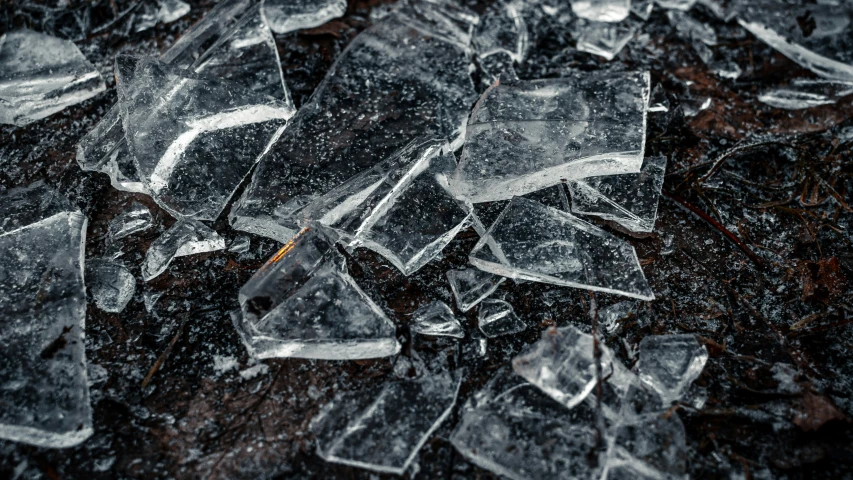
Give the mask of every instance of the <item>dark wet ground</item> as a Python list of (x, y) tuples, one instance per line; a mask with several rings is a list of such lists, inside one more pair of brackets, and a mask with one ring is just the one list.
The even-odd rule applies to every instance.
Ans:
[[(629, 367), (638, 341), (648, 334), (695, 333), (705, 342), (712, 357), (677, 412), (687, 429), (692, 478), (853, 478), (853, 324), (853, 253), (850, 233), (853, 150), (853, 105), (850, 96), (833, 105), (789, 112), (758, 103), (757, 93), (797, 77), (815, 77), (731, 23), (725, 25), (697, 6), (691, 14), (715, 27), (720, 40), (711, 68), (701, 61), (689, 43), (676, 34), (661, 10), (656, 10), (639, 35), (611, 63), (574, 50), (568, 28), (550, 16), (531, 26), (531, 55), (516, 71), (521, 78), (555, 78), (570, 69), (649, 69), (671, 104), (669, 112), (650, 116), (646, 153), (668, 155), (669, 166), (654, 233), (637, 239), (608, 224), (604, 226), (633, 243), (657, 300), (640, 303), (604, 340)], [(422, 448), (409, 475), (420, 478), (493, 478), (458, 455), (447, 441), (462, 403), (547, 326), (572, 324), (589, 332), (594, 303), (601, 309), (626, 299), (577, 290), (532, 283), (505, 282), (498, 291), (530, 326), (523, 334), (490, 340), (486, 359), (476, 355), (473, 341), (411, 341), (406, 325), (411, 313), (430, 298), (454, 304), (444, 272), (465, 265), (478, 236), (469, 228), (446, 248), (443, 256), (407, 279), (379, 255), (363, 249), (348, 257), (350, 273), (396, 323), (404, 346), (402, 356), (366, 361), (268, 360), (269, 372), (246, 381), (237, 372), (252, 365), (230, 321), (238, 289), (278, 246), (273, 241), (253, 236), (249, 255), (219, 252), (176, 259), (166, 274), (149, 283), (138, 280), (136, 296), (122, 314), (103, 313), (90, 302), (86, 322), (88, 362), (107, 369), (108, 378), (92, 387), (95, 434), (75, 449), (51, 450), (0, 441), (0, 477), (37, 478), (376, 478), (366, 471), (327, 464), (315, 456), (307, 426), (314, 413), (337, 393), (380, 381), (414, 354), (425, 359), (447, 350), (453, 366), (467, 369), (456, 412)], [(175, 221), (147, 198), (113, 190), (106, 176), (80, 171), (75, 160), (75, 144), (115, 102), (115, 89), (23, 128), (0, 126), (0, 184), (4, 189), (43, 179), (71, 198), (89, 217), (86, 257), (103, 255), (108, 222), (136, 200), (153, 211), (157, 228), (123, 240), (124, 260), (136, 276), (150, 242)], [(352, 2), (345, 17), (318, 28), (277, 37), (284, 73), (297, 105), (304, 103), (348, 41), (370, 24), (370, 8), (380, 2)], [(126, 16), (109, 25), (112, 10), (94, 9), (91, 18), (103, 26), (76, 43), (113, 87), (112, 58), (119, 52), (156, 55), (170, 45), (214, 3), (193, 2), (192, 13), (177, 22), (127, 36)], [(0, 32), (13, 27), (51, 28), (33, 2), (0, 2)], [(743, 72), (737, 80), (722, 79), (711, 70), (735, 62)], [(225, 372), (214, 368), (214, 356), (235, 357), (240, 366)], [(237, 236), (222, 218), (214, 226), (229, 241)], [(463, 315), (468, 332), (476, 329), (476, 308)], [(780, 382), (779, 370), (794, 371), (793, 382)], [(142, 298), (162, 295), (148, 313)], [(709, 98), (711, 106), (691, 116)], [(115, 0), (118, 11), (132, 3)]]

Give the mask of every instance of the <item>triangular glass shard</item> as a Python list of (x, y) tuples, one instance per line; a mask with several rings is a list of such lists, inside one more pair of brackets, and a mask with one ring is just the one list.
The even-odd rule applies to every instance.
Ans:
[[(315, 199), (360, 173), (368, 169), (417, 138), (431, 136), (448, 139), (452, 147), (457, 146), (475, 93), (469, 74), (471, 64), (469, 49), (428, 30), (429, 24), (417, 23), (401, 10), (387, 16), (357, 36), (339, 57), (308, 103), (302, 106), (281, 137), (259, 164), (248, 188), (232, 210), (230, 220), (234, 228), (285, 242), (299, 230), (300, 210)], [(430, 12), (431, 18), (447, 20), (442, 25), (455, 25), (455, 17), (442, 6), (424, 2), (417, 12)]]
[(572, 203), (571, 211), (576, 214), (591, 215), (615, 222), (632, 231), (643, 232), (651, 232), (654, 228), (657, 212), (658, 203), (664, 179), (666, 164), (666, 156), (658, 156), (645, 159), (640, 173), (587, 178), (568, 182), (568, 187), (571, 193)]
[(462, 270), (450, 270), (446, 274), (455, 298), (457, 306), (461, 311), (466, 312), (479, 303), (494, 292), (506, 279), (502, 277), (474, 268), (470, 268)]
[[(261, 18), (258, 0), (225, 0), (212, 9), (203, 19), (185, 34), (167, 51), (159, 58), (164, 62), (173, 66), (221, 78), (256, 92), (272, 96), (292, 106), (289, 92), (283, 80), (277, 49), (271, 32)], [(113, 186), (117, 189), (134, 192), (147, 193), (144, 185), (139, 178), (132, 156), (128, 152), (119, 108), (116, 104), (78, 144), (77, 161), (83, 170), (99, 171), (110, 176)]]
[(131, 206), (112, 220), (109, 225), (108, 230), (111, 240), (114, 241), (144, 231), (153, 226), (153, 221), (151, 213), (147, 207), (137, 202), (133, 202)]
[(533, 386), (518, 381), (512, 382), (500, 377), (507, 375), (500, 373), (482, 392), (478, 393), (472, 405), (463, 410), (459, 425), (449, 440), (459, 453), (478, 466), (507, 478), (518, 480), (537, 478), (561, 479), (596, 478), (599, 472), (588, 460), (589, 453), (595, 450), (597, 435), (594, 410), (584, 404), (570, 410), (545, 395)]
[(654, 0), (632, 0), (631, 5), (631, 12), (633, 13), (638, 17), (645, 21), (647, 21), (650, 17), (654, 7)]
[(650, 89), (648, 73), (585, 73), (566, 78), (530, 81), (500, 82), (488, 89), (476, 104), (469, 120), (462, 157), (451, 184), (458, 195), (475, 203), (508, 199), (558, 184), (565, 180), (590, 176), (637, 172), (641, 167), (645, 145), (646, 119)]
[(142, 266), (142, 276), (145, 281), (150, 281), (164, 272), (174, 258), (220, 250), (225, 248), (225, 241), (213, 230), (197, 220), (187, 219), (180, 220), (151, 244), (148, 250)]
[[(6, 223), (0, 237), (0, 308), (4, 312), (0, 327), (0, 402), (0, 438), (39, 446), (56, 448), (77, 445), (92, 434), (92, 416), (86, 372), (84, 329), (86, 297), (83, 277), (86, 218), (76, 211), (41, 210), (37, 201), (30, 210), (17, 208), (17, 215)], [(32, 198), (33, 193), (53, 192), (42, 185), (33, 188), (13, 189), (0, 197), (0, 209), (10, 204), (20, 205), (22, 199)]]
[(357, 359), (382, 357), (396, 354), (400, 349), (394, 324), (372, 300), (364, 293), (347, 273), (344, 263), (330, 241), (315, 228), (309, 227), (285, 245), (241, 288), (239, 298), (242, 310), (242, 319), (236, 321), (236, 326), (250, 352), (257, 358), (289, 357), (331, 359)]
[(457, 165), (453, 153), (444, 153), (447, 144), (437, 139), (420, 139), (414, 141), (381, 163), (357, 176), (319, 198), (303, 209), (302, 217), (326, 225), (336, 231), (351, 248), (362, 246), (380, 253), (405, 274), (411, 275), (442, 252), (444, 247), (467, 225), (470, 208), (455, 199), (448, 187), (448, 179)]
[(98, 70), (90, 63), (73, 42), (24, 29), (6, 33), (0, 36), (0, 124), (26, 125), (88, 99), (105, 90), (105, 84)]
[(457, 338), (464, 338), (465, 333), (459, 321), (454, 315), (449, 306), (443, 302), (439, 301), (434, 301), (420, 308), (414, 312), (410, 324), (411, 331), (422, 335), (441, 336), (447, 336)]
[(311, 429), (317, 439), (319, 456), (329, 462), (340, 463), (379, 472), (403, 475), (420, 449), (433, 433), (450, 414), (455, 403), (460, 383), (448, 374), (444, 374), (403, 381), (386, 383), (382, 387), (337, 395), (311, 422)]
[(469, 256), (471, 264), (481, 269), (501, 276), (618, 294), (649, 301), (655, 297), (646, 280), (633, 247), (628, 243), (572, 215), (521, 197), (515, 197), (509, 203), (500, 216), (476, 245)]
[(346, 11), (347, 5), (346, 0), (321, 0), (317, 1), (301, 0), (263, 0), (263, 14), (269, 27), (276, 33), (282, 34), (297, 30), (317, 27), (333, 19), (343, 16)]
[(633, 19), (627, 19), (617, 23), (612, 23), (588, 21), (581, 22), (575, 27), (577, 31), (577, 41), (576, 46), (577, 50), (600, 56), (609, 61), (614, 59), (629, 42), (633, 38), (638, 26)]
[(848, 4), (793, 4), (780, 0), (752, 0), (744, 3), (738, 14), (738, 23), (759, 39), (800, 65), (825, 78), (841, 80), (853, 80), (853, 8)]
[(641, 380), (660, 394), (663, 401), (667, 404), (679, 399), (688, 386), (700, 375), (708, 359), (707, 349), (699, 343), (694, 335), (685, 334), (675, 335), (646, 336), (640, 343), (639, 350), (638, 375)]
[(480, 329), (487, 338), (494, 338), (498, 336), (513, 334), (518, 333), (526, 329), (527, 325), (517, 316), (511, 304), (503, 300), (487, 298), (481, 302), (478, 314), (478, 324)]
[(136, 283), (135, 279), (128, 269), (121, 263), (108, 259), (89, 259), (86, 266), (86, 274), (87, 286), (98, 308), (106, 312), (118, 313), (123, 311), (135, 293)]
[(119, 77), (119, 102), (129, 150), (135, 161), (140, 178), (151, 196), (168, 211), (177, 217), (188, 217), (204, 220), (215, 220), (250, 169), (281, 132), (294, 110), (286, 104), (267, 96), (243, 89), (231, 83), (190, 75), (184, 70), (170, 68), (152, 59), (138, 59), (132, 78)]

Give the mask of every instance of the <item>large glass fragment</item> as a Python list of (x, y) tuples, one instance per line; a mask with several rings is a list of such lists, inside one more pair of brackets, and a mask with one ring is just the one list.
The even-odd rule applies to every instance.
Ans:
[(274, 33), (282, 34), (297, 30), (317, 27), (335, 18), (341, 17), (345, 13), (347, 6), (347, 0), (263, 0), (263, 13), (267, 23)]
[(465, 334), (462, 326), (448, 305), (440, 301), (434, 301), (414, 311), (410, 325), (411, 332), (424, 335), (439, 336), (447, 336), (457, 338), (464, 338)]
[(646, 280), (633, 247), (628, 243), (570, 214), (521, 197), (514, 197), (469, 255), (470, 262), (478, 268), (502, 276), (617, 294), (649, 301), (655, 297)]
[(593, 21), (600, 22), (619, 22), (623, 20), (628, 16), (631, 6), (631, 0), (571, 0), (571, 6), (574, 13), (579, 17)]
[[(170, 65), (226, 80), (258, 93), (272, 96), (292, 106), (289, 92), (283, 81), (278, 54), (272, 34), (260, 16), (260, 6), (256, 0), (225, 0), (214, 8), (197, 24), (160, 57), (161, 61)], [(110, 176), (114, 188), (127, 191), (147, 193), (145, 186), (140, 180), (132, 157), (128, 152), (119, 108), (116, 104), (78, 144), (77, 155), (78, 164), (85, 170), (102, 172)]]
[(326, 461), (354, 466), (384, 473), (403, 475), (419, 450), (432, 434), (450, 414), (455, 403), (460, 381), (453, 379), (449, 373), (396, 382), (389, 382), (378, 388), (338, 395), (311, 421), (311, 429), (317, 440), (317, 452)]
[(257, 358), (288, 357), (330, 359), (352, 359), (375, 358), (393, 355), (400, 351), (395, 325), (383, 312), (358, 286), (348, 274), (344, 263), (330, 241), (315, 228), (309, 227), (285, 245), (240, 289), (239, 299), (242, 311), (242, 319), (235, 321), (237, 329), (250, 352)]
[(793, 4), (780, 0), (751, 0), (743, 3), (738, 14), (738, 22), (755, 36), (795, 62), (821, 76), (829, 79), (848, 80), (853, 79), (853, 6), (846, 3), (840, 4), (819, 3), (815, 4)]
[(571, 211), (577, 214), (592, 215), (616, 222), (630, 230), (640, 232), (651, 232), (654, 228), (659, 198), (664, 178), (666, 166), (666, 156), (657, 156), (645, 159), (640, 173), (587, 178), (568, 182), (572, 202)]
[(448, 179), (457, 165), (452, 153), (446, 152), (447, 144), (437, 139), (420, 139), (414, 141), (387, 159), (322, 196), (303, 209), (301, 217), (316, 221), (333, 229), (350, 248), (362, 246), (380, 253), (405, 274), (409, 276), (440, 254), (443, 249), (468, 223), (470, 207), (456, 200), (449, 190)]
[(143, 279), (148, 282), (163, 273), (168, 267), (174, 258), (220, 250), (225, 248), (225, 241), (213, 230), (197, 220), (185, 219), (177, 222), (150, 245), (141, 269)]
[(650, 90), (648, 73), (584, 73), (566, 78), (530, 81), (501, 82), (488, 89), (476, 104), (469, 120), (464, 149), (452, 185), (459, 195), (473, 202), (501, 200), (539, 190), (566, 180), (590, 176), (638, 172), (641, 166), (645, 144), (646, 115)]
[(119, 68), (119, 103), (129, 151), (133, 157), (139, 176), (147, 191), (160, 205), (177, 217), (190, 217), (202, 220), (215, 220), (250, 169), (280, 133), (295, 110), (288, 104), (223, 81), (191, 75), (185, 70), (171, 68), (153, 59), (143, 58), (138, 60), (131, 79)]
[(0, 438), (45, 447), (69, 447), (80, 443), (92, 434), (92, 419), (86, 370), (85, 348), (83, 339), (86, 303), (83, 269), (86, 220), (79, 212), (62, 208), (53, 191), (41, 183), (9, 190), (0, 199), (3, 222), (0, 232), (0, 308), (4, 312), (0, 321), (0, 419)]
[(504, 278), (476, 268), (470, 268), (461, 270), (449, 270), (446, 274), (456, 301), (457, 306), (461, 311), (466, 312), (479, 303), (494, 292), (506, 279)]
[(152, 215), (147, 207), (137, 202), (133, 202), (127, 210), (116, 217), (109, 224), (108, 230), (111, 240), (115, 241), (128, 236), (144, 231), (153, 226)]
[(600, 56), (609, 61), (613, 59), (628, 43), (634, 36), (637, 26), (633, 20), (625, 20), (618, 23), (583, 21), (576, 26), (577, 32), (577, 50)]
[(495, 299), (486, 299), (481, 302), (478, 314), (478, 324), (480, 329), (487, 338), (493, 338), (499, 336), (518, 333), (526, 329), (527, 325), (517, 316), (512, 305), (503, 300)]
[(408, 7), (387, 16), (356, 37), (338, 58), (307, 104), (302, 106), (280, 138), (260, 163), (247, 190), (232, 210), (230, 221), (234, 228), (284, 241), (292, 237), (298, 229), (299, 211), (319, 196), (378, 163), (416, 138), (434, 135), (448, 140), (453, 148), (458, 144), (471, 103), (476, 96), (469, 74), (470, 61), (468, 45), (470, 28), (463, 30), (458, 25), (456, 12), (437, 4), (422, 2), (418, 8)]
[(105, 84), (98, 70), (90, 63), (73, 42), (24, 29), (6, 33), (0, 36), (0, 124), (26, 125), (88, 99), (105, 90)]
[(693, 334), (647, 336), (640, 342), (639, 351), (638, 373), (641, 380), (660, 394), (663, 401), (667, 404), (680, 398), (685, 389), (700, 375), (708, 359), (707, 348), (699, 343)]
[(136, 287), (135, 279), (128, 269), (121, 263), (108, 259), (89, 259), (86, 266), (86, 274), (87, 286), (97, 306), (103, 311), (115, 313), (122, 312), (132, 298)]

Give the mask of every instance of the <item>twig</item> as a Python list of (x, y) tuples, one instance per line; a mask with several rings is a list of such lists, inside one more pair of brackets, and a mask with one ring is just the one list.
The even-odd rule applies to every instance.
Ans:
[(172, 339), (167, 347), (159, 357), (151, 368), (146, 376), (141, 383), (141, 387), (144, 388), (149, 384), (152, 378), (157, 372), (165, 361), (169, 355), (174, 346), (182, 335), (186, 323), (190, 313), (186, 313), (175, 335)]

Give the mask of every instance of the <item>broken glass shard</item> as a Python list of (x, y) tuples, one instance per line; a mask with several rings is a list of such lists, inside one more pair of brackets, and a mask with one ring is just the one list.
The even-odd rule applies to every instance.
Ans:
[(738, 16), (738, 23), (759, 39), (800, 65), (825, 78), (844, 80), (853, 80), (853, 8), (848, 4), (808, 4), (796, 5), (780, 0), (756, 0), (743, 3)]
[(486, 298), (481, 302), (478, 317), (478, 323), (480, 329), (486, 337), (491, 338), (499, 336), (517, 333), (525, 330), (527, 326), (516, 314), (512, 305), (503, 300)]
[(146, 230), (153, 225), (152, 216), (148, 208), (137, 202), (133, 202), (129, 209), (116, 217), (109, 224), (108, 231), (111, 239), (114, 241)]
[(613, 23), (586, 21), (580, 21), (576, 27), (577, 31), (577, 50), (600, 56), (609, 61), (613, 59), (628, 43), (634, 36), (637, 26), (634, 21), (629, 19), (618, 23)]
[[(0, 386), (0, 438), (45, 447), (69, 447), (80, 443), (92, 434), (92, 419), (86, 370), (84, 331), (86, 300), (83, 272), (86, 218), (77, 211), (61, 210), (49, 205), (56, 205), (51, 197), (55, 192), (41, 184), (26, 188), (10, 189), (0, 200), (0, 209), (4, 212), (3, 228), (0, 232), (0, 305), (4, 316), (0, 324)], [(32, 195), (43, 195), (40, 201), (22, 203), (22, 200), (40, 200)]]
[[(220, 78), (239, 85), (258, 93), (272, 96), (292, 106), (289, 92), (283, 81), (277, 49), (271, 32), (261, 18), (259, 5), (253, 0), (226, 0), (217, 5), (198, 23), (161, 56), (162, 61), (173, 66)], [(119, 108), (116, 104), (78, 144), (77, 160), (82, 169), (101, 172), (110, 176), (112, 185), (117, 189), (134, 192), (147, 193), (145, 187), (138, 175), (132, 156), (128, 151)]]
[(429, 304), (416, 310), (413, 314), (410, 326), (412, 332), (424, 335), (441, 336), (447, 336), (457, 338), (464, 338), (464, 331), (460, 323), (448, 305), (440, 301), (434, 301)]
[(472, 101), (476, 96), (469, 74), (470, 62), (469, 49), (460, 44), (465, 38), (440, 36), (431, 29), (443, 19), (443, 26), (456, 25), (457, 15), (437, 3), (423, 2), (417, 12), (427, 12), (434, 21), (430, 24), (407, 9), (390, 14), (356, 37), (339, 57), (308, 103), (302, 106), (281, 137), (259, 164), (247, 189), (232, 210), (230, 220), (233, 228), (269, 237), (285, 242), (299, 230), (299, 211), (315, 199), (386, 158), (418, 137), (435, 136), (448, 139), (452, 151), (458, 144)]
[(758, 100), (773, 107), (792, 110), (809, 108), (817, 106), (834, 104), (843, 97), (853, 94), (853, 82), (845, 82), (809, 79), (795, 79), (788, 86), (775, 88), (766, 91), (759, 95)]
[(714, 28), (710, 25), (699, 21), (695, 19), (688, 13), (675, 10), (671, 10), (667, 12), (667, 16), (670, 23), (681, 37), (689, 41), (695, 41), (700, 42), (707, 46), (714, 46), (719, 42)]
[(620, 326), (620, 322), (636, 312), (638, 302), (634, 301), (624, 301), (616, 303), (605, 308), (600, 309), (598, 313), (600, 323), (608, 333), (612, 333)]
[(633, 247), (626, 242), (570, 214), (521, 197), (514, 197), (485, 235), (476, 245), (469, 256), (471, 264), (481, 269), (501, 276), (618, 294), (649, 301), (655, 297), (646, 280)]
[(362, 246), (380, 253), (406, 275), (411, 275), (440, 254), (443, 249), (468, 223), (470, 207), (456, 200), (449, 190), (448, 179), (456, 167), (455, 156), (447, 151), (447, 145), (439, 139), (420, 139), (414, 141), (381, 163), (357, 176), (319, 198), (303, 209), (302, 216), (328, 226), (338, 233), (350, 248)]
[(684, 391), (701, 373), (708, 358), (707, 348), (699, 343), (694, 335), (685, 334), (675, 335), (646, 336), (640, 343), (639, 350), (638, 374), (640, 379), (660, 394), (663, 400), (667, 404), (679, 399)]
[(530, 81), (502, 82), (488, 89), (476, 104), (469, 120), (465, 143), (460, 162), (451, 184), (459, 195), (475, 203), (508, 199), (513, 196), (522, 195), (572, 179), (589, 176), (637, 172), (641, 168), (645, 143), (646, 117), (650, 90), (648, 73), (585, 73), (566, 78)]
[(631, 6), (631, 0), (571, 0), (571, 6), (573, 11), (578, 17), (589, 20), (599, 22), (619, 22), (623, 20), (628, 16)]
[(50, 217), (54, 215), (72, 210), (67, 200), (43, 181), (37, 181), (27, 186), (12, 188), (4, 192), (0, 206), (0, 234), (11, 232)]
[(644, 21), (649, 19), (653, 10), (654, 6), (654, 0), (632, 0), (631, 5), (631, 12)]
[(490, 56), (502, 53), (508, 55), (512, 61), (519, 63), (523, 60), (528, 47), (528, 32), (518, 4), (512, 3), (497, 2), (491, 6), (481, 18), (479, 23), (474, 31), (472, 42), (479, 59), (484, 59)]
[(656, 4), (665, 9), (674, 9), (683, 11), (687, 11), (691, 9), (695, 4), (698, 0), (655, 0)]
[(331, 243), (317, 228), (310, 227), (303, 230), (274, 255), (240, 290), (239, 299), (242, 310), (242, 319), (235, 320), (235, 324), (251, 354), (258, 358), (289, 357), (331, 359), (356, 359), (384, 357), (396, 354), (400, 349), (394, 324), (383, 312), (358, 286), (348, 274), (343, 260)]
[(741, 0), (698, 0), (698, 3), (706, 7), (719, 19), (725, 22), (728, 22), (736, 17), (740, 8), (744, 2)]
[(462, 270), (451, 270), (447, 272), (447, 277), (456, 300), (457, 307), (462, 311), (466, 312), (479, 303), (494, 292), (506, 279), (502, 277), (474, 268), (469, 268)]
[(591, 215), (616, 222), (631, 231), (644, 232), (651, 232), (654, 228), (657, 213), (658, 203), (666, 168), (666, 156), (657, 156), (645, 159), (640, 173), (587, 178), (568, 182), (568, 187), (571, 193), (572, 204), (571, 211), (576, 214)]
[(482, 468), (514, 480), (541, 478), (563, 479), (596, 478), (599, 472), (588, 460), (589, 453), (595, 450), (597, 434), (594, 424), (595, 411), (583, 404), (570, 410), (545, 395), (533, 386), (519, 382), (500, 382), (501, 372), (487, 387), (475, 397), (473, 403), (463, 410), (460, 424), (449, 439), (457, 451), (473, 463)]
[(26, 125), (88, 99), (105, 90), (105, 84), (98, 70), (90, 63), (73, 42), (24, 29), (6, 33), (0, 36), (0, 124)]
[(666, 93), (659, 83), (652, 89), (650, 101), (649, 112), (667, 112), (670, 108), (670, 103)]
[(152, 4), (146, 3), (142, 3), (142, 10), (138, 15), (135, 31), (140, 32), (152, 28), (160, 23), (164, 24), (174, 22), (190, 12), (190, 5), (180, 0), (159, 0)]
[(347, 0), (321, 0), (317, 1), (301, 0), (263, 0), (263, 13), (267, 23), (274, 33), (282, 34), (297, 30), (317, 27), (333, 19), (343, 16), (347, 7)]
[(174, 258), (220, 250), (225, 248), (225, 242), (216, 232), (199, 221), (190, 219), (184, 219), (177, 222), (152, 243), (149, 248), (142, 266), (142, 276), (145, 281), (150, 281), (165, 271)]
[(645, 415), (620, 424), (614, 428), (610, 437), (604, 475), (602, 477), (608, 480), (649, 479), (670, 479), (685, 478), (687, 467), (687, 450), (685, 429), (677, 413), (667, 414)]
[(317, 452), (325, 461), (344, 464), (379, 472), (403, 475), (420, 449), (433, 433), (450, 414), (456, 400), (460, 383), (448, 374), (422, 377), (418, 379), (387, 383), (381, 387), (337, 395), (312, 421), (310, 427), (317, 440)]
[(249, 251), (251, 244), (251, 239), (247, 236), (239, 236), (234, 239), (228, 247), (228, 251), (235, 253), (244, 253)]
[(135, 279), (128, 269), (121, 263), (108, 259), (89, 259), (86, 266), (86, 276), (87, 286), (98, 308), (106, 312), (118, 313), (123, 311), (135, 293), (136, 283)]
[(187, 71), (168, 67), (154, 59), (143, 58), (138, 60), (131, 79), (118, 68), (119, 102), (129, 152), (133, 157), (139, 176), (152, 198), (176, 217), (189, 217), (202, 220), (215, 220), (230, 198), (254, 164), (280, 134), (294, 110), (285, 103), (223, 81), (191, 75)]

